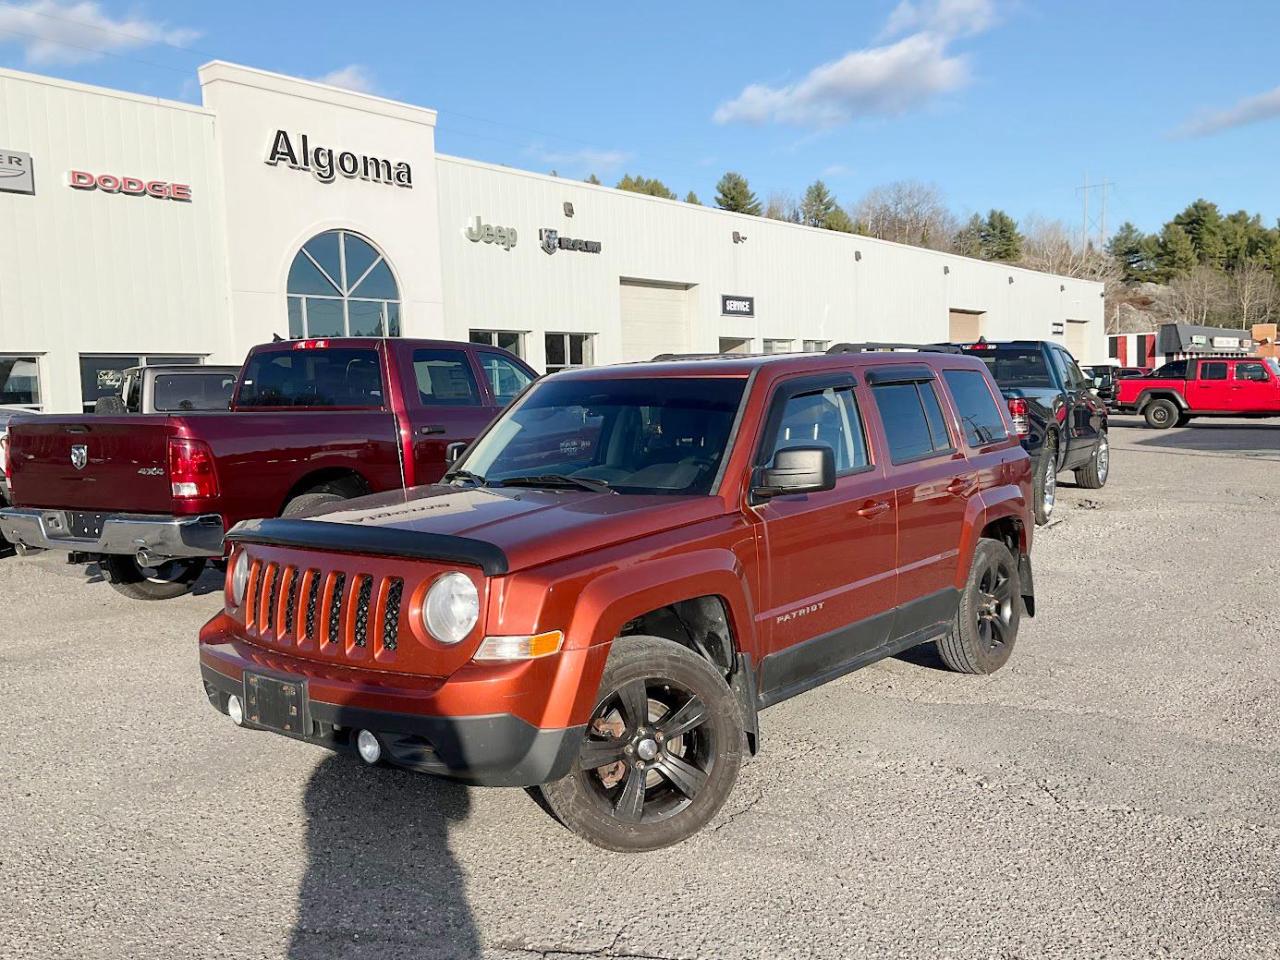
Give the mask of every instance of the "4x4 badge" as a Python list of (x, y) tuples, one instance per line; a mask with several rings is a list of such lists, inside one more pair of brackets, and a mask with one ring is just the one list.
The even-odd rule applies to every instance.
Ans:
[(70, 461), (74, 468), (78, 470), (83, 470), (88, 461), (87, 445), (81, 444), (76, 444), (71, 446), (70, 455)]

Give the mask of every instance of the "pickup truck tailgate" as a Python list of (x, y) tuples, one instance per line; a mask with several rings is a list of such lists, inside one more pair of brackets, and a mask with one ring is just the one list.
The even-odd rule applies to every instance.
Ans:
[(111, 416), (96, 415), (87, 417), (43, 416), (15, 423), (10, 432), (10, 455), (13, 498), (15, 505), (124, 513), (169, 513), (173, 509), (168, 468), (168, 439), (176, 431), (168, 416), (135, 415)]

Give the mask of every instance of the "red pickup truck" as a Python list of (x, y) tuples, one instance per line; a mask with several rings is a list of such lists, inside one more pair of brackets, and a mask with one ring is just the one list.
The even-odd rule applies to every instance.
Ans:
[(1280, 417), (1280, 363), (1274, 358), (1193, 358), (1168, 362), (1143, 378), (1117, 380), (1114, 406), (1120, 410), (1140, 414), (1151, 428), (1161, 429), (1184, 425), (1197, 416), (1242, 417)]
[(187, 593), (209, 558), (222, 558), (224, 533), (241, 520), (302, 513), (328, 503), (379, 491), (435, 483), (451, 458), (472, 440), (537, 374), (508, 351), (481, 345), (408, 339), (347, 338), (279, 342), (255, 347), (247, 356), (228, 411), (184, 414), (44, 416), (15, 421), (10, 431), (8, 467), (13, 503), (0, 511), (0, 533), (19, 548), (61, 549), (84, 561), (99, 561), (116, 590), (135, 599), (166, 599)]

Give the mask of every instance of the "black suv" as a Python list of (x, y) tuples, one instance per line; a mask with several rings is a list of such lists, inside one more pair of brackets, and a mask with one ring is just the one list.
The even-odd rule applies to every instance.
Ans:
[(1056, 497), (1057, 473), (1073, 469), (1077, 485), (1095, 489), (1105, 485), (1109, 470), (1108, 420), (1106, 406), (1093, 391), (1094, 382), (1082, 372), (1072, 355), (1056, 342), (1025, 340), (990, 342), (981, 339), (977, 343), (954, 344), (964, 352), (983, 359), (1005, 397), (1023, 445), (1034, 462), (1034, 504), (1036, 523), (1043, 525), (1051, 518)]

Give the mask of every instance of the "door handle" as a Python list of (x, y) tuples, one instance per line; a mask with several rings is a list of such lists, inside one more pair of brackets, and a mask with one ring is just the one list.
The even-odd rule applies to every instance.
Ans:
[(860, 517), (868, 519), (878, 516), (886, 512), (891, 508), (887, 501), (874, 501), (863, 506), (856, 511)]
[(441, 434), (447, 432), (447, 428), (443, 425), (434, 424), (436, 425), (426, 425), (419, 428), (417, 432), (421, 435), (426, 435)]
[(955, 478), (947, 485), (946, 490), (948, 493), (956, 496), (966, 496), (973, 491), (976, 485), (975, 477), (971, 476), (960, 476)]

